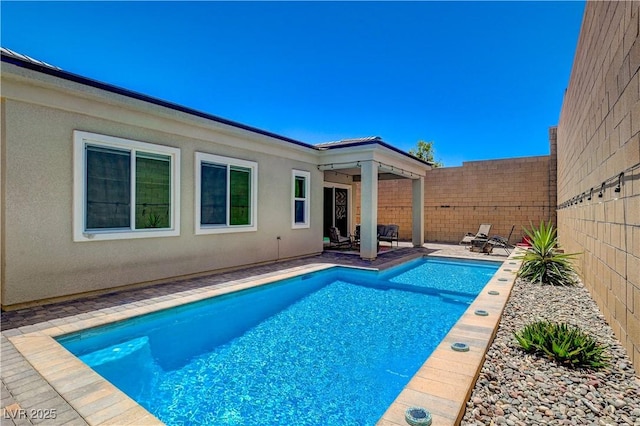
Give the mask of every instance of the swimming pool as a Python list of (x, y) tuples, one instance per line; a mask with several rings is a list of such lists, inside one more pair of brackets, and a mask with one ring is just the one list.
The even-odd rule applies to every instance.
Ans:
[(167, 424), (374, 424), (498, 268), (496, 264), (428, 259), (405, 264), (382, 273), (336, 268), (136, 318), (112, 325), (65, 336), (58, 339), (65, 347)]

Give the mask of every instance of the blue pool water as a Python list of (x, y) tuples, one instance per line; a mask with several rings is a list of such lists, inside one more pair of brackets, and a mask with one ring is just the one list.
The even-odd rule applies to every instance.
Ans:
[(281, 425), (373, 425), (435, 348), (498, 268), (498, 264), (427, 259), (420, 259), (382, 273), (336, 268), (211, 299), (58, 338), (61, 344), (167, 424)]

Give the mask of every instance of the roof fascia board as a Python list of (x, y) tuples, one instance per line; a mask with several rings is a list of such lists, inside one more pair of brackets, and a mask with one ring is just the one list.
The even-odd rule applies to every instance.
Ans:
[(324, 164), (347, 164), (362, 161), (375, 161), (407, 171), (419, 176), (426, 176), (426, 171), (431, 168), (428, 164), (397, 149), (389, 149), (388, 145), (375, 142), (363, 144), (362, 143), (352, 144), (323, 151), (319, 161)]
[(15, 68), (2, 62), (2, 97), (83, 115), (119, 122), (125, 125), (144, 128), (185, 137), (198, 139), (236, 148), (240, 148), (238, 141), (242, 141), (242, 149), (251, 150), (307, 162), (316, 163), (320, 151), (303, 146), (295, 145), (257, 133), (250, 132), (209, 120), (111, 93), (65, 81), (19, 68)]
[(216, 122), (222, 124), (265, 136), (309, 149), (318, 150), (315, 146), (267, 131), (226, 119), (210, 114), (156, 98), (116, 86), (88, 78), (83, 76), (58, 69), (51, 68), (23, 60), (19, 58), (2, 54), (1, 56), (2, 62), (12, 64), (18, 67), (27, 69), (62, 79), (134, 99), (184, 113)]
[(346, 148), (362, 146), (369, 145), (378, 145), (386, 148), (411, 159), (411, 160), (420, 162), (428, 166), (433, 166), (433, 163), (420, 159), (385, 142), (381, 140), (368, 140), (366, 141), (359, 141), (355, 142), (336, 145), (335, 146), (327, 145), (318, 147), (319, 149), (328, 151), (331, 150), (336, 150)]

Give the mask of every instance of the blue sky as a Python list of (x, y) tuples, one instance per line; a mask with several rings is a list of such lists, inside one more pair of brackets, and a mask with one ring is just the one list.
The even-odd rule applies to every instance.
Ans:
[(548, 128), (557, 123), (574, 56), (585, 2), (130, 2), (1, 2), (1, 46), (58, 66), (71, 72), (310, 143), (316, 143), (363, 136), (380, 136), (387, 142), (405, 151), (415, 146), (418, 140), (434, 141), (436, 159), (455, 167), (465, 161), (549, 154)]

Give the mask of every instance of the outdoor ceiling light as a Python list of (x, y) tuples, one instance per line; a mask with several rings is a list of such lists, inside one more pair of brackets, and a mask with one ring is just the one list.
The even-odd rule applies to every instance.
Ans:
[(605, 182), (603, 182), (601, 186), (600, 193), (599, 191), (598, 197), (601, 198), (603, 197), (603, 194), (605, 186)]
[(591, 188), (587, 200), (590, 200), (588, 201), (592, 200), (593, 188)]

